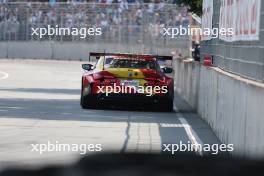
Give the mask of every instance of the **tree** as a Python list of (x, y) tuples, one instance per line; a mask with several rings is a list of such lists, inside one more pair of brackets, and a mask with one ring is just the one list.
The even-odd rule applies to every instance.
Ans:
[(203, 0), (176, 0), (176, 3), (180, 5), (184, 5), (188, 6), (189, 11), (198, 15), (199, 16), (203, 15), (202, 14), (202, 6)]

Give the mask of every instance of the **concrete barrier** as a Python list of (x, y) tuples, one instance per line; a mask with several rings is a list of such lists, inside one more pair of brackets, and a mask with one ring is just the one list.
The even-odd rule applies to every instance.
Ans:
[[(171, 46), (171, 48), (166, 46), (160, 46), (136, 44), (132, 44), (128, 43), (124, 44), (120, 43), (115, 44), (111, 43), (103, 43), (71, 42), (64, 42), (42, 41), (10, 41), (6, 42), (0, 42), (0, 58), (11, 58), (34, 59), (43, 59), (72, 60), (87, 60), (88, 58), (89, 52), (102, 52), (107, 51), (105, 52), (136, 53), (144, 53), (165, 55), (169, 55), (173, 51), (175, 46)], [(178, 42), (177, 47), (181, 49), (183, 55), (188, 55), (188, 51), (186, 46), (187, 42), (181, 42), (183, 43)]]
[(3, 43), (4, 42), (0, 42), (0, 58), (7, 58), (8, 54), (6, 53), (8, 53), (7, 48), (7, 42)]
[(264, 140), (263, 136), (264, 132), (264, 110), (263, 106), (264, 102), (264, 84), (249, 80), (223, 71), (219, 69), (201, 67), (200, 74), (199, 97), (199, 103), (198, 112), (212, 127), (219, 138), (225, 143), (232, 143), (235, 147), (234, 153), (239, 155), (256, 157), (257, 156), (264, 156)]
[[(249, 157), (264, 157), (264, 140), (263, 136), (264, 132), (264, 84), (255, 81), (249, 80), (221, 70), (222, 69), (206, 67), (198, 65), (192, 66), (195, 64), (179, 60), (175, 60), (175, 81), (176, 91), (182, 95), (184, 99), (196, 109), (200, 115), (212, 128), (222, 142), (228, 144), (234, 144), (234, 155)], [(197, 104), (193, 103), (192, 96), (197, 97)], [(194, 87), (198, 87), (195, 91), (191, 91)]]
[(175, 73), (174, 77), (175, 81), (175, 88), (176, 90), (182, 97), (184, 99), (189, 103), (194, 110), (197, 110), (198, 96), (198, 90), (200, 70), (199, 63), (185, 60), (185, 61), (179, 59), (175, 59), (174, 61)]
[(29, 43), (21, 42), (7, 42), (7, 58), (24, 58), (35, 59), (39, 58), (44, 59), (48, 59), (52, 58), (52, 50), (51, 45), (47, 42), (27, 42)]

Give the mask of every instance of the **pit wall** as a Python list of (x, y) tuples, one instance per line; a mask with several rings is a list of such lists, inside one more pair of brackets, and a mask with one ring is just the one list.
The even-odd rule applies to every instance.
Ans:
[(211, 67), (205, 67), (197, 63), (177, 59), (174, 61), (175, 73), (175, 89), (198, 113), (212, 128), (215, 133), (223, 143), (230, 144), (234, 144), (234, 155), (246, 157), (264, 157), (264, 84), (244, 78), (238, 76), (221, 70), (222, 69)]

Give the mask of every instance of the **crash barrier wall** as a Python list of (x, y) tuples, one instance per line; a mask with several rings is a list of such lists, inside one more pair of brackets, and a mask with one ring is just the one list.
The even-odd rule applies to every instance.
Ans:
[[(264, 82), (264, 54), (263, 56), (264, 50), (264, 1), (261, 1), (260, 23), (259, 30), (259, 40), (251, 41), (241, 41), (227, 42), (222, 40), (218, 38), (205, 41), (201, 42), (201, 53), (202, 59), (206, 54), (210, 54), (213, 58), (214, 65), (222, 68), (225, 70), (253, 79)], [(212, 19), (213, 28), (219, 28), (219, 23), (221, 0), (214, 0), (213, 3), (213, 21)]]
[[(211, 126), (215, 133), (223, 143), (230, 144), (234, 144), (234, 150), (233, 154), (248, 157), (264, 157), (264, 140), (263, 136), (264, 132), (264, 117), (263, 119), (264, 111), (263, 105), (264, 103), (264, 84), (241, 77), (224, 71), (218, 68), (204, 67), (191, 62), (184, 62), (180, 60), (175, 60), (175, 80), (176, 90), (183, 95), (184, 99), (196, 109), (200, 116)], [(197, 102), (196, 106), (193, 106), (193, 97), (197, 97)], [(196, 90), (192, 89), (197, 86)]]
[(185, 48), (183, 54), (188, 55), (188, 43), (180, 42), (181, 43), (176, 43), (174, 47), (158, 48), (160, 49), (154, 52), (154, 49), (150, 46), (130, 44), (123, 45), (118, 43), (114, 45), (111, 43), (105, 43), (101, 44), (93, 43), (66, 42), (32, 41), (9, 41), (7, 42), (0, 42), (0, 58), (13, 58), (36, 59), (51, 59), (66, 60), (64, 59), (71, 60), (87, 60), (90, 52), (117, 52), (140, 53), (157, 53), (160, 55), (167, 55), (173, 51), (175, 47), (180, 48)]
[(179, 59), (175, 59), (174, 62), (175, 76), (174, 74), (175, 83), (174, 81), (175, 89), (189, 104), (190, 104), (192, 108), (196, 110), (198, 101), (198, 93), (199, 77), (200, 72), (199, 63), (185, 60), (185, 61)]
[[(152, 54), (162, 53), (171, 54), (171, 50), (165, 48), (177, 48), (184, 55), (189, 55), (190, 38), (188, 35), (171, 37), (164, 34), (163, 28), (173, 28), (181, 26), (186, 27), (190, 24), (191, 17), (187, 11), (186, 7), (179, 8), (177, 5), (165, 3), (132, 4), (114, 3), (110, 4), (90, 3), (59, 3), (55, 4), (43, 3), (17, 3), (6, 3), (0, 4), (0, 41), (5, 42), (11, 41), (14, 42), (28, 41), (30, 47), (32, 42), (50, 42), (49, 47), (46, 43), (42, 43), (44, 48), (54, 47), (54, 55), (48, 52), (45, 57), (52, 58), (48, 55), (52, 55), (56, 58), (63, 59), (66, 57), (57, 57), (56, 54), (60, 53), (60, 48), (64, 48), (71, 45), (76, 50), (71, 53), (65, 50), (65, 54), (69, 54), (75, 58), (80, 58), (78, 52), (82, 52), (84, 48), (92, 48), (94, 52), (106, 49), (110, 52), (116, 51), (121, 52), (127, 52), (127, 51), (140, 53), (145, 52)], [(32, 28), (36, 28), (48, 29), (48, 27), (53, 28), (60, 28), (79, 29), (100, 28), (101, 34), (95, 35), (80, 35), (73, 35), (72, 33), (65, 35), (43, 35), (42, 37), (34, 34)], [(8, 50), (8, 56), (12, 56), (11, 50)], [(20, 44), (15, 43), (10, 45), (16, 47)], [(31, 50), (30, 56), (35, 57)], [(25, 46), (26, 51), (29, 46)], [(77, 45), (69, 44), (70, 43), (78, 44)], [(57, 44), (53, 45), (54, 41)]]

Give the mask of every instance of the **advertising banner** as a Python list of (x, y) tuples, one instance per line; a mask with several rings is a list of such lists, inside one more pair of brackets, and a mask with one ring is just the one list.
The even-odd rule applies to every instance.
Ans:
[(259, 40), (260, 20), (260, 13), (261, 1), (259, 0), (221, 0), (220, 14), (219, 19), (219, 28), (231, 29), (232, 27), (233, 31), (233, 35), (219, 35), (219, 38), (225, 41), (231, 42), (234, 41), (246, 41)]
[[(203, 0), (203, 7), (202, 24), (202, 31), (205, 31), (206, 29), (210, 29), (211, 31), (212, 27), (213, 10), (213, 0)], [(212, 38), (212, 34), (206, 35), (202, 34), (202, 35), (201, 39), (204, 40), (211, 40)]]

